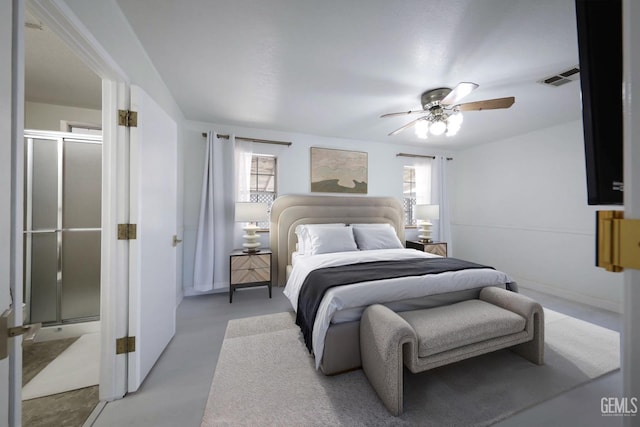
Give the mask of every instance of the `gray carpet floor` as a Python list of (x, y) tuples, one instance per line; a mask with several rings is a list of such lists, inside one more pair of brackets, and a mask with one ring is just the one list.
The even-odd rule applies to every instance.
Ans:
[[(291, 305), (282, 293), (282, 288), (273, 288), (273, 299), (269, 299), (264, 288), (248, 288), (235, 293), (233, 304), (229, 304), (228, 293), (223, 293), (185, 298), (178, 308), (176, 335), (160, 358), (139, 390), (122, 399), (107, 403), (95, 421), (93, 427), (133, 426), (140, 427), (196, 427), (200, 426), (228, 320), (291, 310)], [(496, 424), (501, 427), (585, 427), (622, 427), (622, 417), (602, 417), (599, 413), (594, 417), (593, 411), (599, 411), (601, 397), (606, 396), (618, 396), (622, 394), (622, 374), (616, 371), (520, 412)], [(621, 315), (527, 289), (522, 289), (522, 293), (531, 296), (546, 307), (619, 332), (621, 327)]]

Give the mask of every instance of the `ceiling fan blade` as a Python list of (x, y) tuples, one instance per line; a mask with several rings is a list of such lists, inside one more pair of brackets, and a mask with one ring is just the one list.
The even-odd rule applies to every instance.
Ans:
[(493, 109), (502, 109), (511, 107), (515, 101), (515, 97), (506, 97), (504, 98), (499, 98), (479, 101), (466, 103), (457, 105), (456, 108), (462, 111), (477, 111)]
[(401, 127), (388, 134), (388, 136), (392, 136), (397, 134), (409, 127), (410, 127), (420, 120), (424, 119), (421, 117), (416, 119), (415, 119)]
[(418, 114), (429, 114), (429, 111), (423, 109), (421, 110), (412, 110), (403, 112), (387, 113), (380, 116), (380, 118), (405, 115)]
[(461, 82), (444, 98), (442, 99), (441, 104), (444, 105), (450, 105), (458, 103), (462, 99), (478, 87), (479, 85), (475, 83), (471, 82)]

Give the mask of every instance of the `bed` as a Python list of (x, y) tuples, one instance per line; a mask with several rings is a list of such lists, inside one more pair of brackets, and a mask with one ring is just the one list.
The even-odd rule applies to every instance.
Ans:
[[(273, 283), (282, 286), (286, 285), (284, 293), (288, 297), (297, 313), (297, 320), (305, 320), (298, 304), (313, 305), (302, 285), (312, 275), (322, 282), (321, 271), (340, 270), (342, 275), (367, 277), (369, 266), (392, 261), (405, 265), (458, 262), (404, 247), (404, 210), (398, 199), (387, 197), (359, 197), (286, 195), (278, 198), (272, 206), (271, 215), (270, 245), (273, 253)], [(396, 312), (449, 304), (468, 299), (476, 299), (484, 286), (496, 286), (515, 291), (515, 284), (504, 272), (469, 264), (467, 268), (462, 266), (454, 271), (443, 271), (426, 275), (394, 276), (331, 287), (319, 298), (307, 329), (301, 326), (305, 340), (315, 359), (316, 365), (325, 375), (332, 375), (360, 368), (359, 321), (362, 312), (369, 304), (382, 303)], [(313, 234), (314, 244), (320, 242), (324, 249), (312, 255), (302, 249), (298, 238), (302, 230)], [(350, 233), (358, 237), (356, 246), (343, 237)], [(382, 236), (382, 246), (378, 247), (377, 236)]]

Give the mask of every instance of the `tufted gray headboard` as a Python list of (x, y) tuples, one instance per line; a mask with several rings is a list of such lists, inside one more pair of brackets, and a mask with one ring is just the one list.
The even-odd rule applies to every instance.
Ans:
[(286, 281), (286, 268), (291, 262), (291, 254), (295, 251), (297, 239), (295, 233), (296, 226), (300, 224), (339, 223), (390, 223), (395, 229), (401, 242), (405, 242), (404, 219), (404, 208), (398, 199), (390, 197), (351, 197), (329, 196), (293, 195), (284, 195), (276, 199), (272, 206), (270, 224), (270, 247), (273, 253), (272, 262), (274, 266), (272, 278), (274, 286), (284, 286)]

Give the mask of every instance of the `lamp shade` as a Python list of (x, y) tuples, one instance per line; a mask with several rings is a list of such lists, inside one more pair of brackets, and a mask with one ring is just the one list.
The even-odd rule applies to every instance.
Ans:
[(237, 202), (235, 205), (235, 222), (257, 222), (266, 221), (269, 219), (268, 210), (268, 205), (265, 203), (243, 202)]
[(439, 205), (425, 204), (416, 205), (415, 214), (416, 219), (423, 220), (435, 219), (439, 219)]

